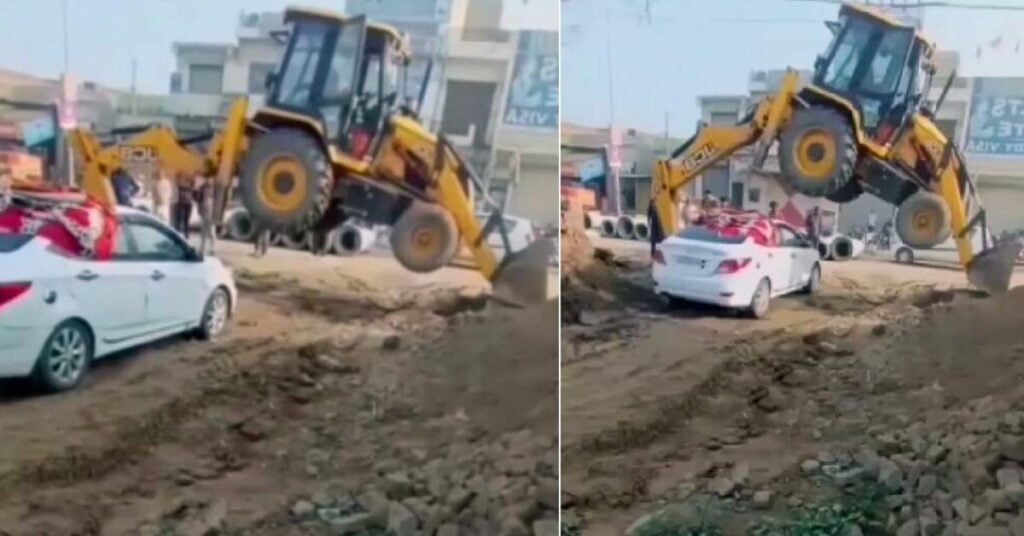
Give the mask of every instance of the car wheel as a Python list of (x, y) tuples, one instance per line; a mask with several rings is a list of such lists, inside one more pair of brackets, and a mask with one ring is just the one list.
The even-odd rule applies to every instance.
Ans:
[(768, 278), (763, 278), (759, 283), (751, 299), (751, 303), (748, 309), (749, 314), (754, 318), (762, 318), (767, 315), (770, 308), (771, 292), (771, 286)]
[(668, 312), (674, 311), (680, 308), (683, 304), (684, 300), (663, 292), (658, 294), (658, 302), (662, 310)]
[(896, 251), (895, 257), (897, 262), (907, 264), (912, 264), (914, 261), (914, 257), (913, 252), (910, 248), (903, 247)]
[(813, 267), (807, 284), (803, 290), (805, 294), (812, 295), (818, 293), (821, 286), (821, 274), (820, 265), (816, 264)]
[(91, 363), (94, 350), (92, 337), (85, 325), (78, 321), (71, 320), (60, 323), (53, 331), (44, 344), (36, 363), (32, 378), (42, 388), (49, 392), (59, 392), (69, 390), (80, 384)]
[(200, 338), (204, 340), (210, 340), (216, 337), (223, 331), (226, 326), (229, 315), (230, 307), (230, 299), (226, 290), (222, 288), (217, 288), (211, 294), (206, 303), (197, 333)]

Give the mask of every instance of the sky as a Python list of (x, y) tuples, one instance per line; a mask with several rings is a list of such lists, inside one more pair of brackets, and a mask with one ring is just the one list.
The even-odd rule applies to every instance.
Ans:
[[(745, 94), (750, 71), (790, 67), (810, 69), (816, 55), (825, 49), (831, 35), (823, 22), (835, 19), (839, 5), (820, 2), (785, 0), (562, 0), (561, 121), (606, 128), (613, 114), (616, 126), (663, 133), (667, 111), (670, 136), (691, 136), (699, 116), (698, 95)], [(1024, 76), (1024, 11), (985, 11), (930, 7), (924, 14), (924, 34), (941, 49), (960, 52), (960, 76)], [(957, 0), (961, 3), (998, 3), (1024, 7), (1024, 0)], [(608, 84), (609, 62), (613, 75), (611, 92)], [(979, 45), (983, 48), (980, 59), (976, 56)], [(1002, 35), (997, 47), (991, 46)], [(1019, 40), (1020, 52), (1014, 51)]]
[[(0, 68), (56, 79), (64, 69), (63, 6), (67, 5), (69, 65), (68, 70), (79, 78), (114, 87), (129, 88), (131, 84), (132, 60), (136, 58), (136, 87), (142, 93), (168, 93), (170, 74), (176, 69), (171, 44), (177, 41), (233, 43), (239, 16), (242, 12), (281, 11), (290, 4), (344, 11), (344, 0), (0, 0), (0, 18), (3, 22), (3, 30), (0, 34)], [(510, 3), (503, 17), (503, 27), (524, 28), (556, 29), (557, 0), (532, 0), (532, 6), (522, 0), (505, 0)]]

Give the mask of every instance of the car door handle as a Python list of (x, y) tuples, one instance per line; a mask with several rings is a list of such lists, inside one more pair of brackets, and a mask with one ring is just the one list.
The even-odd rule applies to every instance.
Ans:
[(159, 281), (165, 278), (165, 274), (157, 270), (152, 273), (150, 277), (151, 277), (151, 279), (155, 281)]
[(89, 270), (85, 270), (80, 272), (76, 275), (77, 279), (84, 281), (90, 281), (95, 279), (99, 277), (99, 275)]

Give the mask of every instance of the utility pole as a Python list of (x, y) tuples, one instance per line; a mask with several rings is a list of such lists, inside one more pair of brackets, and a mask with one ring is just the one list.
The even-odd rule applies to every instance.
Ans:
[(664, 131), (663, 150), (667, 160), (669, 153), (669, 113), (667, 109), (664, 114)]
[(132, 114), (134, 117), (138, 117), (137, 102), (137, 89), (136, 85), (137, 67), (137, 60), (133, 57), (131, 61), (131, 80), (132, 110)]
[(65, 75), (68, 73), (69, 67), (69, 47), (68, 0), (62, 0), (63, 24), (63, 49), (64, 63), (63, 67)]
[[(610, 21), (610, 3), (614, 0), (605, 0), (606, 38), (606, 60), (608, 79), (609, 103), (609, 137), (610, 135), (609, 146), (613, 145), (618, 141), (615, 133), (614, 78), (612, 55), (612, 41), (613, 33)], [(609, 203), (608, 210), (617, 215), (621, 210), (621, 190), (619, 178), (619, 173), (621, 165), (621, 159), (619, 155), (620, 147), (611, 147), (616, 159), (609, 163), (610, 172), (606, 182)]]

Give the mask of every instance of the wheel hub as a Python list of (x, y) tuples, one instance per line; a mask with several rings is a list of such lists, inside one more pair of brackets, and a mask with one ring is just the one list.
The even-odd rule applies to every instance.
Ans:
[(259, 178), (258, 192), (260, 201), (268, 208), (279, 213), (291, 213), (300, 209), (307, 196), (306, 186), (307, 182), (306, 169), (296, 157), (288, 155), (281, 155), (268, 161), (260, 171)]
[(828, 179), (832, 174), (836, 159), (836, 142), (827, 132), (820, 130), (813, 130), (804, 134), (800, 139), (796, 149), (797, 153), (796, 163), (801, 173), (809, 178), (823, 180)]

